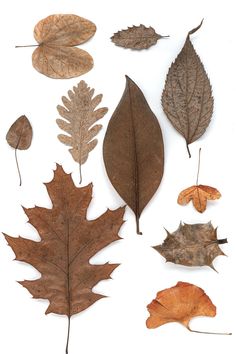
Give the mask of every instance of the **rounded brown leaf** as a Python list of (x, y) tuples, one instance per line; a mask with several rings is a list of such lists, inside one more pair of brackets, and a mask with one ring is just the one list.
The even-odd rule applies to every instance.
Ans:
[(50, 46), (42, 44), (33, 52), (32, 59), (32, 63), (34, 68), (41, 73), (51, 78), (60, 79), (64, 79), (76, 77), (86, 73), (92, 69), (93, 65), (93, 59), (90, 54), (83, 50), (75, 47), (60, 47)]
[(96, 30), (95, 24), (88, 20), (79, 16), (71, 14), (55, 14), (47, 17), (38, 22), (34, 29), (34, 36), (36, 41), (40, 44), (44, 44), (56, 46), (75, 46), (85, 42), (91, 38), (95, 34)]
[(6, 139), (9, 145), (15, 149), (24, 150), (28, 149), (30, 147), (32, 139), (32, 127), (29, 121), (25, 115), (23, 115), (17, 119), (12, 125), (9, 130), (6, 136)]
[(192, 284), (183, 282), (179, 282), (173, 287), (169, 288), (162, 291), (158, 292), (156, 297), (147, 307), (147, 308), (151, 316), (147, 319), (146, 324), (148, 328), (156, 328), (167, 323), (172, 322), (178, 322), (182, 324), (189, 329), (189, 323), (192, 318), (198, 316), (205, 316), (214, 317), (216, 314), (216, 308), (210, 299), (205, 293), (202, 289)]

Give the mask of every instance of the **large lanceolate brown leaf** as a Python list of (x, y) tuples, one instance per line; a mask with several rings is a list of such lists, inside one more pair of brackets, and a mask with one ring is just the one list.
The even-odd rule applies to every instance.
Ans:
[(34, 68), (41, 73), (51, 78), (62, 79), (75, 77), (84, 74), (93, 68), (93, 58), (84, 50), (74, 47), (85, 42), (93, 36), (96, 31), (96, 26), (90, 21), (76, 15), (70, 14), (57, 14), (55, 15), (51, 15), (38, 22), (34, 29), (34, 37), (39, 44), (37, 49), (33, 52), (32, 61)]
[(164, 149), (161, 129), (157, 119), (151, 110), (142, 92), (136, 84), (128, 77), (126, 77), (126, 87), (120, 102), (112, 116), (108, 126), (104, 141), (103, 153), (106, 170), (110, 180), (115, 189), (132, 210), (135, 213), (137, 226), (137, 233), (140, 233), (139, 226), (139, 219), (143, 210), (156, 191), (162, 179), (164, 166)]
[(191, 157), (188, 146), (202, 136), (209, 124), (213, 113), (213, 101), (211, 85), (202, 63), (193, 46), (190, 40), (190, 35), (196, 32), (201, 27), (202, 23), (197, 27), (189, 32), (183, 48), (170, 68), (167, 76), (164, 90), (162, 96), (162, 106), (167, 117), (178, 132), (185, 138), (190, 158)]
[(167, 231), (167, 236), (162, 245), (154, 247), (166, 260), (166, 262), (171, 262), (187, 266), (208, 266), (215, 270), (212, 262), (213, 262), (216, 257), (220, 255), (224, 255), (223, 251), (220, 249), (219, 244), (227, 243), (227, 239), (217, 239), (217, 230), (212, 226), (211, 222), (204, 224), (180, 224), (178, 229), (174, 232), (172, 234)]
[(159, 39), (163, 38), (165, 37), (160, 35), (155, 32), (154, 28), (150, 27), (147, 27), (141, 24), (140, 26), (136, 26), (128, 27), (128, 29), (119, 31), (112, 36), (111, 38), (112, 42), (119, 46), (136, 50), (146, 49), (156, 44)]
[(25, 115), (23, 115), (18, 118), (11, 126), (6, 136), (6, 139), (8, 143), (15, 151), (15, 156), (18, 173), (19, 173), (20, 185), (22, 184), (22, 180), (18, 162), (17, 155), (17, 150), (26, 150), (30, 147), (32, 140), (33, 133), (32, 131), (32, 127), (28, 119)]
[(41, 273), (41, 278), (34, 280), (27, 280), (19, 282), (36, 298), (49, 299), (49, 305), (46, 313), (54, 313), (70, 317), (75, 314), (87, 308), (103, 296), (92, 291), (93, 287), (101, 280), (108, 279), (118, 264), (91, 265), (89, 261), (97, 252), (114, 241), (119, 240), (118, 232), (123, 222), (124, 207), (113, 211), (109, 210), (95, 220), (87, 220), (86, 213), (92, 198), (92, 184), (82, 188), (76, 188), (70, 175), (66, 174), (61, 167), (57, 166), (53, 180), (46, 185), (52, 204), (52, 209), (37, 207), (25, 209), (30, 224), (36, 228), (41, 239), (39, 243), (22, 237), (17, 238), (4, 236), (16, 255), (16, 259), (30, 264)]
[(58, 105), (57, 107), (59, 114), (65, 119), (57, 119), (58, 126), (67, 133), (67, 135), (59, 134), (58, 139), (63, 143), (71, 147), (69, 150), (74, 160), (79, 163), (80, 169), (80, 184), (82, 181), (81, 165), (86, 162), (90, 151), (94, 149), (98, 141), (94, 138), (103, 126), (99, 124), (93, 125), (107, 113), (108, 109), (104, 107), (97, 109), (96, 108), (100, 103), (102, 99), (102, 93), (94, 97), (94, 89), (92, 89), (82, 80), (78, 85), (73, 87), (73, 90), (69, 90), (68, 93), (69, 99), (64, 96), (62, 97), (62, 101), (65, 107)]

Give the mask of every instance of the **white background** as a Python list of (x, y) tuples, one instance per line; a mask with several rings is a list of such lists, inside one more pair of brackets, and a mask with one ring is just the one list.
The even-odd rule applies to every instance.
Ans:
[[(118, 208), (123, 202), (112, 187), (106, 175), (102, 157), (102, 142), (109, 119), (120, 99), (125, 85), (125, 74), (129, 75), (141, 88), (162, 127), (165, 146), (165, 172), (160, 188), (143, 213), (141, 220), (142, 236), (136, 236), (134, 216), (128, 207), (125, 216), (126, 222), (120, 231), (121, 240), (99, 253), (92, 261), (99, 263), (116, 262), (122, 263), (113, 274), (113, 280), (100, 282), (94, 290), (110, 296), (99, 301), (82, 313), (73, 317), (71, 331), (70, 354), (110, 354), (176, 352), (197, 354), (209, 351), (218, 354), (223, 352), (230, 354), (234, 353), (235, 340), (233, 336), (204, 335), (191, 333), (177, 323), (171, 323), (154, 330), (148, 330), (144, 324), (148, 315), (146, 306), (155, 296), (157, 291), (175, 285), (177, 281), (187, 281), (202, 287), (217, 307), (217, 317), (195, 319), (190, 323), (193, 329), (226, 332), (235, 330), (235, 268), (236, 264), (235, 229), (235, 179), (235, 146), (235, 102), (236, 98), (235, 79), (235, 16), (234, 1), (186, 0), (125, 0), (114, 1), (96, 0), (49, 0), (45, 1), (19, 0), (1, 1), (0, 10), (1, 41), (0, 114), (0, 230), (12, 236), (22, 236), (39, 240), (36, 230), (27, 223), (27, 218), (21, 207), (51, 206), (44, 184), (52, 179), (55, 162), (61, 163), (67, 173), (72, 173), (76, 185), (79, 179), (78, 166), (73, 160), (66, 147), (57, 140), (58, 128), (55, 121), (58, 116), (56, 106), (61, 103), (61, 97), (81, 79), (59, 80), (49, 79), (34, 70), (30, 62), (33, 48), (15, 49), (15, 45), (34, 44), (33, 27), (41, 19), (54, 13), (73, 13), (89, 19), (97, 25), (97, 32), (91, 40), (82, 46), (94, 57), (95, 67), (82, 78), (99, 93), (104, 93), (102, 105), (110, 108), (103, 120), (103, 129), (99, 135), (99, 143), (84, 166), (84, 185), (92, 181), (94, 185), (93, 194), (94, 198), (88, 211), (88, 218), (96, 218), (108, 208)], [(19, 285), (15, 280), (32, 279), (41, 276), (31, 266), (14, 261), (14, 255), (1, 235), (0, 245), (0, 354), (64, 354), (67, 326), (67, 317), (52, 315), (44, 316), (48, 301), (33, 300), (27, 290)], [(213, 89), (215, 105), (211, 124), (204, 136), (191, 146), (192, 158), (188, 158), (183, 138), (174, 130), (162, 111), (160, 100), (168, 68), (181, 49), (188, 31), (199, 24), (205, 18), (202, 28), (191, 37), (195, 48), (200, 56), (209, 75)], [(218, 227), (219, 238), (227, 237), (229, 242), (221, 247), (229, 257), (219, 257), (213, 262), (219, 274), (207, 267), (189, 268), (165, 263), (164, 259), (151, 247), (162, 242), (165, 237), (164, 227), (173, 232), (181, 220), (188, 223), (211, 222)], [(160, 34), (171, 35), (169, 39), (161, 40), (147, 51), (135, 52), (117, 47), (108, 39), (115, 31), (140, 23), (153, 26)], [(176, 200), (181, 190), (195, 183), (199, 147), (202, 147), (202, 163), (199, 183), (215, 186), (222, 192), (222, 199), (211, 204), (203, 215), (196, 212), (191, 205), (184, 207), (177, 205)], [(13, 149), (6, 144), (5, 136), (11, 124), (22, 114), (27, 115), (33, 125), (34, 135), (30, 150), (18, 152), (23, 178), (23, 185), (19, 189)]]

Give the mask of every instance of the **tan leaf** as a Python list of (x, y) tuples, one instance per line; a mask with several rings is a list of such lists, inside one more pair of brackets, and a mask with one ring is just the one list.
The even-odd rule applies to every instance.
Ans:
[(204, 224), (184, 224), (180, 223), (179, 228), (175, 232), (171, 233), (167, 231), (167, 235), (162, 245), (152, 247), (156, 250), (167, 260), (165, 261), (186, 266), (208, 266), (215, 270), (212, 262), (213, 262), (216, 257), (224, 254), (218, 244), (222, 244), (227, 243), (227, 239), (217, 239), (217, 230), (212, 226), (211, 222)]
[(150, 316), (147, 320), (146, 324), (148, 328), (156, 328), (170, 322), (178, 322), (185, 326), (189, 331), (196, 332), (190, 329), (189, 323), (192, 318), (198, 316), (205, 316), (214, 317), (216, 314), (216, 308), (202, 289), (192, 284), (183, 282), (178, 282), (175, 286), (158, 292), (156, 298), (147, 306)]
[(93, 58), (84, 50), (74, 47), (89, 40), (96, 33), (96, 26), (90, 21), (76, 15), (70, 14), (57, 14), (55, 15), (51, 15), (38, 22), (34, 29), (34, 37), (39, 44), (37, 49), (33, 52), (32, 59), (32, 63), (35, 69), (41, 73), (51, 78), (60, 79), (70, 78), (79, 76), (91, 70), (93, 66)]
[(138, 234), (141, 234), (139, 227), (139, 219), (143, 210), (153, 196), (160, 184), (162, 179), (164, 168), (164, 147), (161, 129), (158, 120), (150, 108), (140, 88), (126, 75), (126, 86), (122, 97), (118, 105), (109, 122), (104, 140), (103, 151), (104, 160), (107, 173), (110, 180), (115, 189), (135, 214), (136, 218), (136, 230)]
[(194, 206), (197, 211), (201, 213), (205, 211), (206, 209), (207, 204), (207, 200), (215, 200), (220, 198), (221, 196), (220, 192), (215, 188), (209, 186), (203, 185), (194, 185), (180, 192), (180, 193), (177, 200), (178, 204), (182, 205), (186, 205), (187, 204), (192, 200)]
[(162, 103), (163, 109), (167, 117), (178, 132), (185, 138), (190, 158), (189, 145), (202, 136), (209, 124), (213, 113), (213, 100), (211, 86), (203, 65), (190, 40), (190, 35), (196, 32), (201, 27), (202, 23), (197, 27), (189, 32), (187, 38), (183, 47), (176, 59), (172, 64), (167, 75), (165, 86), (162, 96)]
[(117, 265), (108, 263), (99, 265), (90, 264), (89, 259), (113, 241), (119, 240), (118, 232), (123, 222), (124, 207), (113, 211), (109, 210), (95, 220), (87, 220), (86, 216), (88, 208), (92, 198), (92, 184), (82, 188), (76, 188), (70, 175), (66, 174), (61, 167), (57, 166), (53, 180), (45, 185), (53, 205), (51, 209), (39, 207), (24, 209), (30, 223), (38, 232), (41, 239), (40, 242), (20, 237), (16, 238), (5, 235), (7, 241), (16, 255), (16, 260), (29, 263), (41, 273), (41, 278), (34, 280), (27, 280), (19, 282), (37, 299), (48, 299), (49, 303), (46, 313), (54, 313), (68, 316), (69, 320), (71, 316), (82, 311), (104, 296), (93, 292), (93, 287), (101, 280), (108, 279)]
[(86, 162), (90, 151), (94, 149), (97, 144), (97, 139), (94, 138), (103, 126), (99, 124), (93, 125), (107, 113), (108, 109), (104, 107), (97, 109), (96, 108), (100, 103), (102, 99), (102, 94), (93, 97), (94, 93), (94, 89), (90, 89), (84, 81), (80, 81), (78, 85), (73, 87), (73, 91), (69, 89), (68, 93), (69, 99), (64, 96), (62, 98), (63, 106), (58, 105), (57, 108), (59, 113), (63, 119), (57, 119), (56, 121), (59, 127), (67, 133), (67, 135), (58, 134), (58, 139), (63, 143), (71, 147), (69, 150), (74, 160), (80, 164), (80, 184), (82, 181), (81, 166)]
[(156, 33), (154, 29), (151, 27), (147, 27), (141, 24), (140, 26), (136, 26), (128, 27), (128, 29), (119, 31), (112, 36), (111, 38), (112, 42), (119, 46), (126, 48), (134, 49), (137, 50), (146, 49), (157, 43), (157, 42), (160, 38), (169, 37), (167, 36), (162, 36)]
[(32, 131), (32, 127), (28, 119), (25, 115), (23, 115), (18, 118), (11, 126), (6, 136), (6, 139), (8, 143), (11, 147), (15, 149), (15, 155), (16, 163), (19, 175), (20, 182), (20, 186), (22, 183), (21, 175), (20, 171), (17, 156), (17, 150), (27, 150), (30, 146), (31, 145), (33, 132)]

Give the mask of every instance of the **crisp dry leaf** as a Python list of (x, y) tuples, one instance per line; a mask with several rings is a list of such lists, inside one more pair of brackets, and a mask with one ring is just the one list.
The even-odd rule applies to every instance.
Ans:
[(11, 147), (15, 149), (15, 156), (18, 173), (19, 173), (20, 185), (22, 184), (21, 174), (20, 171), (17, 156), (17, 150), (26, 150), (30, 147), (32, 140), (32, 127), (28, 119), (25, 115), (22, 115), (12, 124), (6, 136), (6, 139), (8, 143)]
[(56, 121), (59, 127), (67, 133), (67, 135), (58, 134), (58, 139), (63, 143), (71, 147), (69, 150), (74, 160), (79, 163), (80, 169), (80, 184), (82, 181), (81, 166), (86, 162), (90, 151), (94, 149), (98, 141), (94, 138), (102, 128), (102, 125), (98, 124), (94, 125), (95, 122), (102, 118), (107, 113), (108, 109), (104, 107), (97, 109), (96, 108), (100, 103), (102, 99), (102, 93), (94, 97), (94, 89), (91, 89), (83, 80), (78, 85), (73, 87), (73, 91), (69, 89), (68, 93), (69, 99), (64, 96), (62, 97), (62, 101), (65, 107), (58, 105), (57, 107), (59, 114), (65, 119), (57, 119)]
[(187, 204), (192, 200), (194, 206), (197, 211), (201, 213), (205, 211), (206, 209), (207, 204), (207, 200), (215, 200), (220, 198), (221, 196), (220, 192), (215, 188), (209, 186), (203, 185), (195, 185), (181, 191), (179, 195), (177, 200), (178, 204), (182, 205), (186, 205)]
[(189, 331), (196, 332), (190, 329), (189, 323), (192, 318), (198, 316), (204, 316), (215, 317), (216, 313), (216, 307), (202, 289), (192, 284), (184, 282), (178, 282), (175, 286), (158, 292), (155, 299), (147, 306), (150, 316), (146, 322), (147, 328), (156, 328), (167, 323), (174, 322), (178, 322), (185, 326)]
[(224, 255), (218, 244), (227, 243), (227, 239), (217, 239), (217, 230), (212, 226), (211, 222), (204, 224), (184, 224), (180, 223), (179, 228), (175, 232), (171, 233), (167, 232), (167, 236), (162, 245), (154, 247), (166, 260), (166, 262), (170, 262), (187, 266), (208, 266), (215, 270), (215, 269), (212, 263), (217, 256)]
[(189, 155), (191, 157), (189, 149), (189, 145), (201, 137), (209, 125), (213, 111), (213, 101), (211, 85), (202, 63), (196, 52), (190, 40), (190, 35), (196, 32), (201, 27), (202, 23), (199, 26), (189, 32), (183, 48), (170, 68), (167, 76), (164, 90), (162, 96), (162, 103), (163, 109), (167, 117), (178, 132), (185, 138)]
[(146, 49), (156, 44), (159, 39), (164, 38), (169, 36), (162, 36), (156, 33), (153, 27), (147, 27), (141, 24), (142, 25), (136, 26), (128, 27), (128, 29), (119, 31), (112, 36), (111, 38), (112, 42), (119, 46), (136, 50)]
[(51, 78), (60, 79), (70, 78), (79, 76), (91, 70), (93, 66), (93, 59), (90, 54), (83, 50), (74, 47), (89, 40), (96, 33), (96, 28), (95, 24), (88, 20), (73, 14), (57, 14), (55, 15), (51, 15), (38, 22), (34, 29), (34, 35), (35, 39), (39, 44), (37, 49), (33, 52), (32, 59), (32, 63), (35, 69), (41, 73)]
[(34, 280), (27, 280), (19, 282), (36, 298), (49, 299), (49, 305), (45, 314), (54, 313), (68, 316), (69, 320), (71, 316), (82, 311), (104, 296), (93, 292), (93, 287), (101, 280), (108, 279), (118, 264), (91, 265), (89, 261), (96, 253), (114, 241), (119, 240), (118, 232), (123, 222), (124, 207), (113, 211), (109, 210), (95, 220), (87, 220), (86, 216), (88, 208), (92, 198), (92, 184), (82, 188), (76, 188), (70, 175), (66, 174), (61, 167), (57, 166), (53, 180), (45, 184), (53, 205), (51, 209), (39, 207), (24, 209), (29, 219), (29, 223), (35, 227), (41, 238), (40, 243), (22, 237), (16, 238), (5, 235), (7, 241), (16, 255), (16, 260), (29, 263), (41, 273), (41, 278)]
[(118, 193), (133, 211), (136, 217), (137, 233), (140, 234), (139, 225), (139, 220), (141, 213), (156, 191), (162, 179), (164, 167), (164, 149), (161, 129), (157, 119), (151, 110), (142, 92), (139, 88), (130, 78), (126, 76), (126, 87), (120, 102), (112, 116), (108, 126), (104, 141), (103, 151), (105, 166), (108, 176), (112, 184)]

